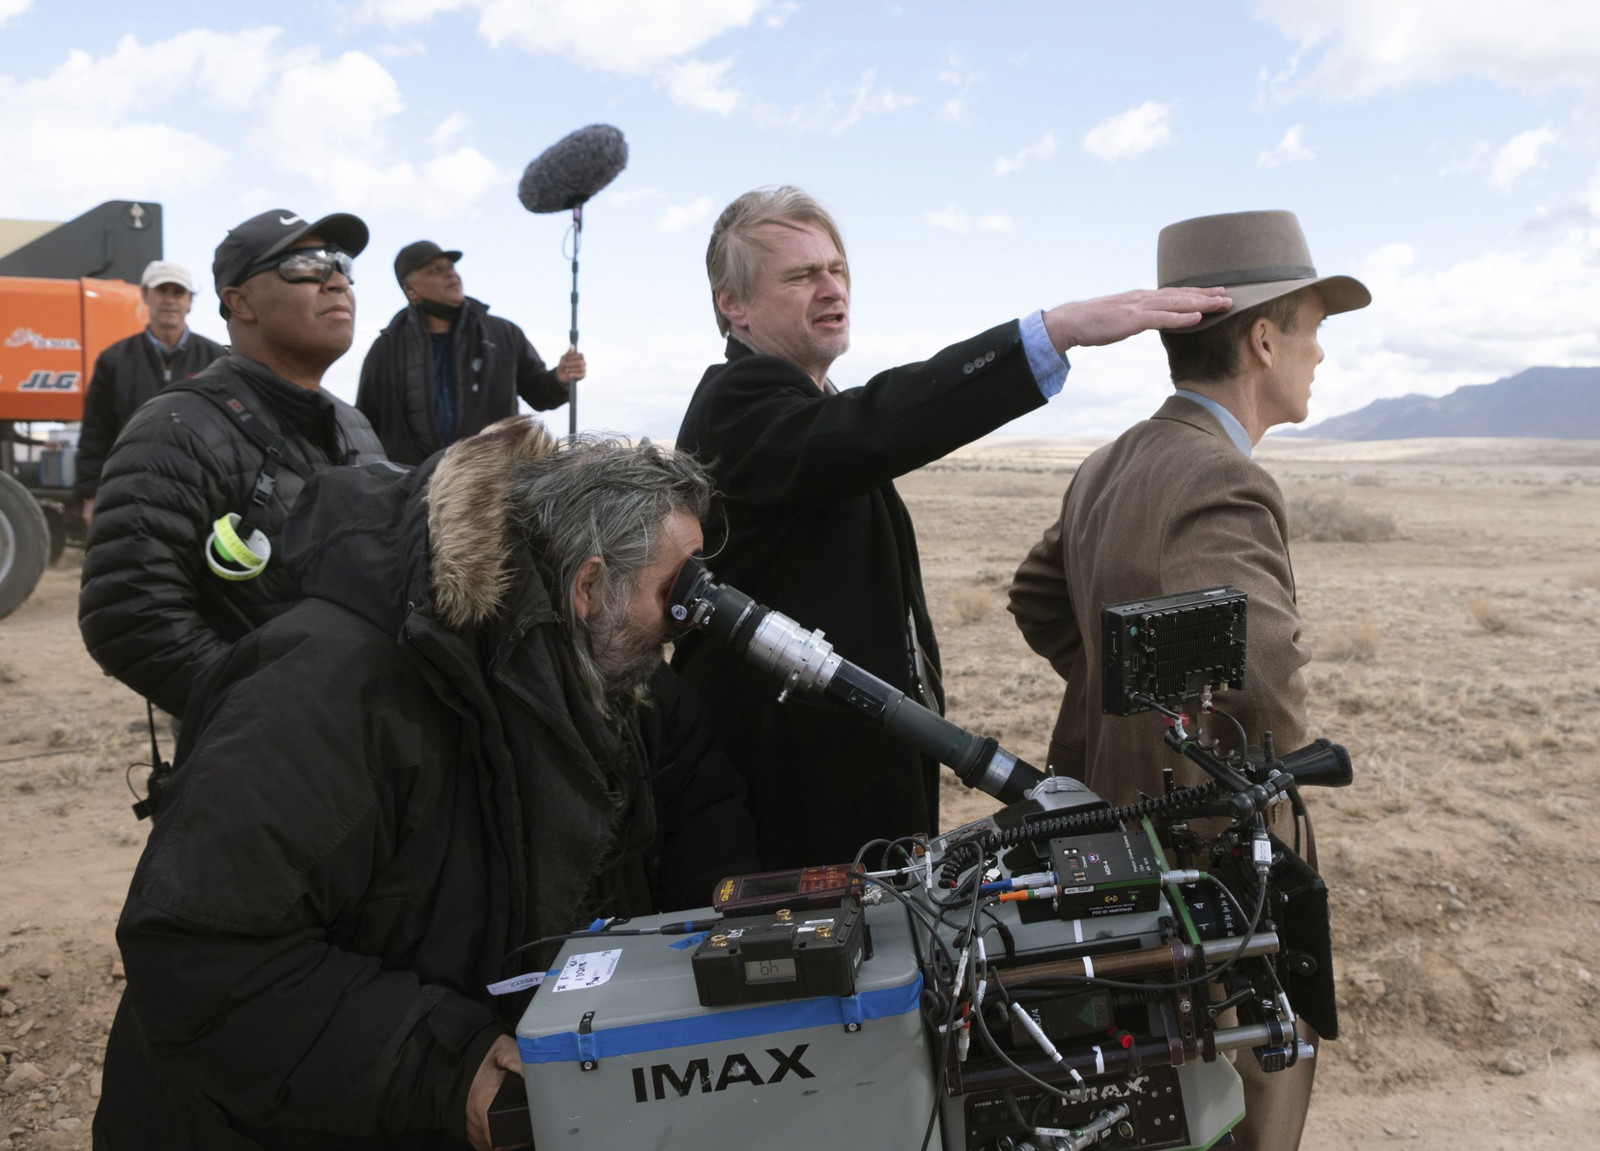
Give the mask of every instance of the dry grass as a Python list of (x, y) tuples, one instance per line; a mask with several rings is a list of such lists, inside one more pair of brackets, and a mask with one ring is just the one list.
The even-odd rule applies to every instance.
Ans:
[(1370, 662), (1375, 658), (1381, 632), (1376, 622), (1371, 616), (1365, 616), (1353, 627), (1331, 629), (1325, 638), (1316, 645), (1315, 651), (1321, 658), (1339, 662)]
[(1322, 542), (1381, 542), (1394, 539), (1398, 531), (1393, 517), (1387, 514), (1358, 508), (1338, 497), (1300, 496), (1289, 500), (1290, 538)]
[(1467, 603), (1467, 609), (1472, 618), (1483, 631), (1489, 634), (1505, 634), (1514, 630), (1513, 626), (1499, 605), (1482, 596), (1470, 599)]
[(986, 618), (992, 610), (995, 602), (993, 593), (983, 587), (967, 586), (959, 586), (951, 593), (951, 604), (953, 612), (959, 622), (963, 624), (974, 624)]

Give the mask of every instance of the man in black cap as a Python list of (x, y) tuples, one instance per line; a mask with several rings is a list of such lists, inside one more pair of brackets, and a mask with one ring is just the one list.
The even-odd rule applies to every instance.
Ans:
[(391, 460), (414, 466), (446, 446), (516, 412), (518, 396), (541, 412), (568, 402), (571, 384), (586, 376), (585, 358), (571, 346), (552, 369), (547, 367), (519, 326), (489, 313), (487, 304), (465, 295), (456, 265), (463, 252), (443, 249), (431, 241), (419, 240), (402, 248), (395, 258), (395, 274), (408, 302), (376, 339), (363, 363), (356, 406), (370, 420)]
[(84, 563), (78, 622), (90, 653), (105, 670), (163, 709), (182, 718), (194, 683), (225, 656), (234, 642), (296, 602), (297, 588), (273, 552), (282, 523), (310, 474), (333, 465), (382, 460), (382, 446), (361, 413), (320, 389), (323, 372), (351, 346), (355, 316), (351, 261), (369, 240), (367, 226), (355, 216), (335, 213), (312, 223), (285, 209), (255, 215), (229, 232), (216, 251), (212, 272), (233, 351), (190, 380), (175, 382), (134, 414), (105, 462)]

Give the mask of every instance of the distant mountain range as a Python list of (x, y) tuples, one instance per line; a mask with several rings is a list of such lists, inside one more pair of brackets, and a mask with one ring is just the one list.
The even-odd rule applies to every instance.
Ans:
[(1493, 383), (1462, 387), (1443, 397), (1416, 395), (1377, 400), (1356, 411), (1322, 421), (1312, 427), (1275, 430), (1274, 435), (1311, 437), (1361, 441), (1434, 437), (1600, 438), (1600, 367), (1534, 367)]

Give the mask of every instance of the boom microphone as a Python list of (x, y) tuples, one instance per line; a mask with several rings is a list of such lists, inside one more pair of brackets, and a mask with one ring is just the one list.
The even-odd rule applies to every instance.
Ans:
[[(576, 350), (578, 342), (578, 259), (582, 235), (584, 203), (613, 180), (627, 164), (628, 150), (621, 131), (611, 125), (595, 124), (574, 131), (541, 154), (526, 167), (518, 187), (518, 199), (528, 211), (536, 213), (572, 212), (572, 237), (571, 268), (572, 272), (570, 346)], [(569, 435), (577, 435), (577, 381), (569, 383)]]
[(577, 208), (610, 183), (626, 167), (629, 149), (620, 130), (607, 124), (594, 124), (574, 131), (547, 149), (526, 167), (518, 187), (518, 199), (528, 211), (535, 213), (553, 213)]

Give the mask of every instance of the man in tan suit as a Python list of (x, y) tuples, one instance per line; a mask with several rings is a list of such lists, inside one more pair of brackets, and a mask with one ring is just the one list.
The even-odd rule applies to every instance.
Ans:
[[(1324, 316), (1367, 306), (1368, 289), (1348, 276), (1318, 277), (1296, 218), (1280, 211), (1236, 213), (1188, 220), (1163, 229), (1157, 247), (1160, 286), (1224, 286), (1234, 305), (1180, 333), (1162, 332), (1176, 391), (1155, 414), (1085, 460), (1066, 491), (1061, 515), (1018, 568), (1008, 604), (1031, 648), (1048, 659), (1067, 684), (1047, 760), (1056, 772), (1077, 778), (1113, 804), (1162, 793), (1161, 767), (1173, 766), (1182, 785), (1204, 781), (1203, 772), (1165, 747), (1157, 713), (1121, 718), (1101, 714), (1100, 610), (1109, 603), (1231, 584), (1249, 595), (1245, 690), (1218, 692), (1216, 705), (1239, 721), (1253, 746), (1270, 730), (1280, 755), (1308, 743), (1302, 669), (1311, 657), (1301, 637), (1283, 496), (1273, 478), (1250, 455), (1269, 427), (1305, 420), (1314, 370), (1323, 357), (1316, 331)], [(1267, 1077), (1247, 1057), (1238, 1061), (1246, 1092), (1246, 1118), (1235, 1133), (1242, 1147), (1287, 1151), (1297, 1148), (1311, 1089), (1313, 1062)], [(1197, 726), (1228, 749), (1238, 746), (1236, 731), (1226, 719), (1206, 717)]]

